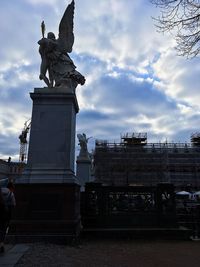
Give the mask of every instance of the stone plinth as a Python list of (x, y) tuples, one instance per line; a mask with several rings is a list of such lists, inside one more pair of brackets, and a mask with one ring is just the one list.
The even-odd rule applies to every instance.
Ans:
[(77, 159), (76, 164), (77, 162), (77, 168), (76, 175), (81, 186), (81, 191), (85, 191), (85, 183), (92, 181), (91, 180), (91, 159), (90, 161), (89, 157), (82, 157), (78, 156)]
[(59, 242), (66, 243), (79, 234), (80, 230), (80, 187), (75, 184), (39, 184), (33, 183), (35, 184), (16, 184), (16, 190), (15, 194), (17, 202), (17, 205), (14, 211), (13, 218), (9, 232), (9, 234), (12, 238), (14, 242), (32, 242), (36, 241)]
[(76, 114), (79, 109), (75, 93), (69, 88), (35, 88), (34, 93), (30, 94), (31, 98), (33, 101), (33, 105), (30, 136), (28, 157), (27, 166), (23, 175), (18, 181), (18, 183), (71, 183), (78, 182), (74, 174), (75, 150), (75, 136)]
[(17, 203), (10, 233), (14, 235), (16, 242), (26, 242), (46, 240), (49, 241), (59, 241), (60, 238), (63, 241), (78, 234), (80, 227), (80, 187), (74, 172), (75, 154), (75, 138), (76, 114), (79, 109), (75, 93), (75, 88), (71, 87), (64, 88), (35, 88), (34, 93), (29, 94), (33, 102), (29, 147), (27, 166), (22, 176), (16, 182), (16, 199)]

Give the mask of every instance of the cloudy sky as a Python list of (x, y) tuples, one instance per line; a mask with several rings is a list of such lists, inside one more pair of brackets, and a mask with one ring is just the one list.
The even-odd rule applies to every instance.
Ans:
[[(73, 51), (70, 55), (79, 71), (86, 77), (86, 85), (77, 87), (77, 94), (80, 110), (77, 116), (77, 133), (84, 133), (94, 138), (90, 140), (90, 149), (94, 146), (94, 139), (104, 139), (120, 141), (120, 134), (128, 132), (148, 132), (148, 142), (170, 141), (179, 142), (190, 142), (190, 134), (200, 130), (200, 108), (199, 104), (200, 94), (200, 70), (199, 57), (190, 60), (177, 56), (174, 48), (175, 44), (171, 35), (157, 33), (152, 18), (157, 16), (160, 12), (147, 0), (102, 0), (98, 1), (92, 0), (76, 0), (74, 28), (75, 40)], [(40, 60), (37, 42), (41, 37), (40, 23), (44, 20), (48, 31), (58, 32), (58, 26), (64, 11), (70, 0), (1, 0), (0, 19), (1, 44), (0, 55), (0, 157), (5, 159), (11, 156), (17, 160), (19, 152), (19, 142), (18, 137), (23, 127), (25, 121), (31, 118), (32, 102), (28, 94), (36, 87), (43, 87), (44, 83), (38, 79)]]

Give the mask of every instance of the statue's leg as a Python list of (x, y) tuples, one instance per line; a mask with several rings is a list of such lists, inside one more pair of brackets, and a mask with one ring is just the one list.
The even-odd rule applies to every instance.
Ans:
[(41, 75), (39, 76), (40, 80), (44, 80), (45, 84), (49, 87), (51, 87), (50, 82), (49, 84), (49, 79), (45, 76), (43, 74), (39, 74)]
[(48, 71), (49, 75), (50, 87), (53, 87), (54, 83), (53, 73), (52, 68), (53, 67), (49, 66)]
[(40, 80), (44, 80), (44, 81), (49, 88), (50, 86), (49, 80), (46, 76), (46, 73), (48, 68), (48, 64), (46, 58), (47, 57), (42, 57), (42, 59), (40, 67), (40, 73), (39, 78)]

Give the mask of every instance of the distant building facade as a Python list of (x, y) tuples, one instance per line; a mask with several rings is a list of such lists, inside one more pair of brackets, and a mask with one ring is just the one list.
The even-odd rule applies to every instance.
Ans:
[(7, 174), (8, 176), (9, 170), (8, 162), (4, 160), (0, 159), (0, 179), (2, 179), (8, 177)]
[(20, 176), (24, 169), (26, 164), (25, 163), (17, 162), (12, 162), (10, 158), (9, 157), (8, 161), (0, 159), (0, 179), (9, 178), (7, 179), (15, 181), (19, 176)]
[(175, 186), (180, 187), (187, 186), (200, 187), (200, 137), (196, 136), (191, 137), (192, 142), (183, 144), (179, 143), (147, 143), (147, 134), (143, 133), (137, 134), (133, 133), (122, 135), (120, 143), (113, 143), (103, 140), (96, 140), (94, 156), (94, 164), (95, 180), (104, 184), (113, 185), (155, 185), (164, 182), (173, 183)]

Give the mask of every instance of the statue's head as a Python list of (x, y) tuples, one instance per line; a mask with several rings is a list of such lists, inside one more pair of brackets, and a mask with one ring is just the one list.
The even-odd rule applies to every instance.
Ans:
[(56, 35), (52, 32), (50, 32), (47, 34), (47, 38), (50, 39), (56, 39), (55, 36)]

